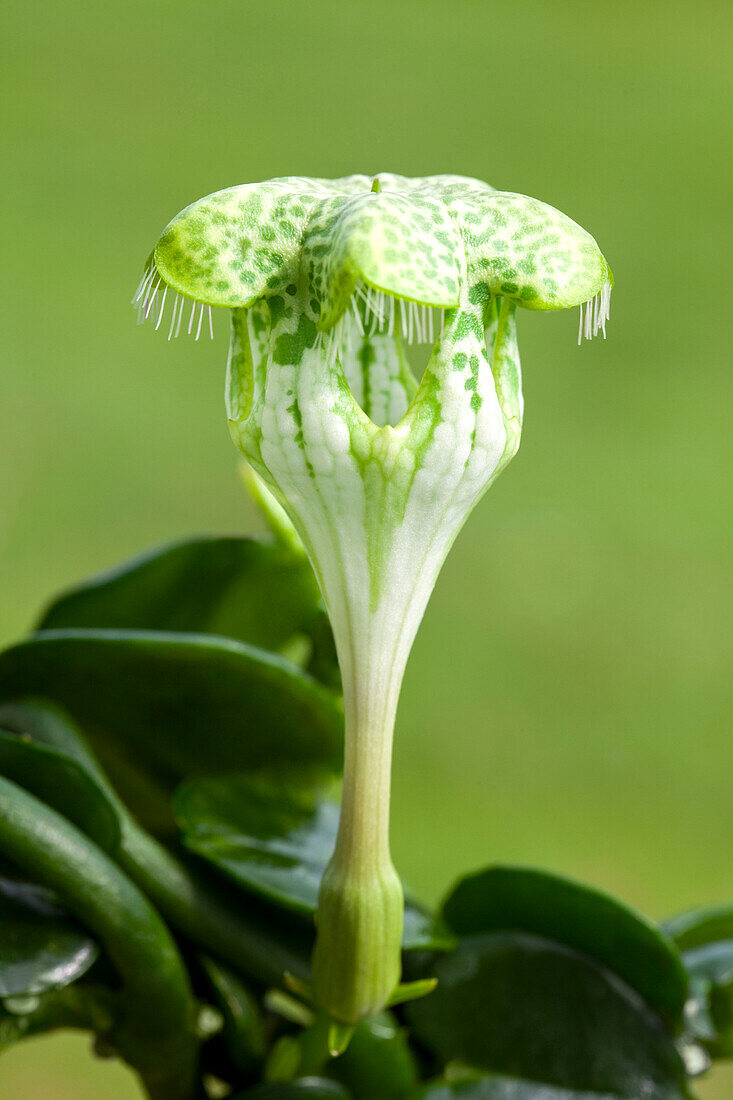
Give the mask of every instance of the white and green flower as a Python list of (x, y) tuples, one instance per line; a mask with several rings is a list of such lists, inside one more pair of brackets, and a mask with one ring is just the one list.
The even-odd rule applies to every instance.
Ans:
[[(343, 677), (346, 724), (345, 775), (339, 839), (320, 891), (313, 996), (337, 1021), (352, 1023), (387, 1004), (399, 982), (403, 892), (390, 858), (388, 832), (391, 744), (400, 687), (410, 649), (442, 562), (469, 512), (519, 447), (523, 408), (516, 334), (516, 309), (549, 310), (581, 305), (581, 334), (606, 329), (611, 273), (593, 238), (562, 213), (530, 197), (494, 190), (480, 181), (453, 176), (412, 179), (382, 173), (330, 181), (292, 177), (227, 189), (190, 205), (169, 224), (152, 254), (136, 298), (141, 312), (161, 324), (169, 293), (174, 306), (168, 335), (185, 329), (200, 335), (207, 306), (232, 310), (227, 396), (233, 440), (287, 512), (308, 551), (330, 616)], [(409, 366), (405, 344), (430, 344), (428, 363), (419, 382)]]

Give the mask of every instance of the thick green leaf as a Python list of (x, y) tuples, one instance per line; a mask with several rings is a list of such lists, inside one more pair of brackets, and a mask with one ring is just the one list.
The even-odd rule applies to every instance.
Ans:
[(46, 609), (37, 629), (79, 628), (128, 629), (206, 633), (226, 636), (267, 649), (277, 650), (295, 634), (309, 628), (319, 616), (320, 598), (315, 579), (306, 558), (279, 545), (240, 537), (197, 538), (154, 549), (63, 593)]
[(688, 994), (688, 977), (671, 938), (654, 923), (610, 895), (565, 877), (536, 869), (497, 865), (461, 879), (443, 904), (443, 915), (448, 927), (461, 936), (503, 930), (523, 931), (545, 937), (572, 948), (600, 962), (640, 994), (648, 1004), (676, 1029), (681, 1029), (685, 1004)]
[(313, 936), (312, 930), (288, 913), (251, 897), (244, 906), (237, 891), (224, 882), (213, 882), (210, 875), (201, 873), (176, 857), (142, 830), (111, 787), (77, 727), (68, 715), (57, 707), (36, 700), (28, 703), (0, 705), (0, 721), (15, 731), (75, 760), (117, 814), (122, 839), (116, 855), (117, 862), (148, 896), (173, 927), (204, 949), (230, 961), (232, 966), (266, 984), (280, 982), (285, 971), (304, 977), (308, 975)]
[(44, 632), (0, 654), (0, 701), (43, 696), (65, 707), (83, 728), (118, 790), (145, 822), (166, 804), (159, 791), (170, 790), (186, 776), (258, 769), (268, 766), (340, 768), (342, 752), (342, 713), (332, 694), (289, 662), (264, 651), (230, 640), (211, 636), (133, 631), (98, 631), (68, 630)]
[(692, 995), (687, 1012), (688, 1028), (694, 1038), (699, 1039), (714, 1058), (733, 1057), (733, 904), (719, 904), (713, 906), (696, 908), (678, 915), (665, 922), (665, 927), (683, 952), (683, 961), (690, 975)]
[[(325, 798), (322, 774), (304, 769), (297, 773), (285, 770), (265, 775), (220, 777), (191, 779), (180, 787), (174, 797), (174, 811), (186, 847), (216, 867), (239, 885), (289, 909), (312, 916), (316, 908), (321, 878), (335, 845), (339, 813), (337, 804)], [(452, 944), (450, 937), (446, 937), (432, 916), (411, 901), (406, 905), (404, 948), (438, 949)]]
[(618, 1094), (581, 1091), (557, 1087), (511, 1077), (499, 1076), (493, 1074), (455, 1082), (437, 1082), (429, 1084), (413, 1095), (412, 1100), (618, 1100)]
[(317, 1015), (302, 1031), (282, 1037), (279, 1041), (279, 1049), (271, 1056), (269, 1068), (273, 1076), (280, 1072), (287, 1076), (297, 1073), (302, 1077), (313, 1075), (328, 1077), (347, 1087), (354, 1100), (401, 1100), (412, 1094), (418, 1082), (415, 1058), (409, 1046), (405, 1032), (391, 1012), (383, 1011), (349, 1029), (349, 1039), (342, 1053), (334, 1058), (330, 1052), (333, 1040), (333, 1021), (322, 1014)]
[(693, 1039), (699, 1039), (714, 1058), (733, 1057), (733, 940), (725, 940), (694, 948), (684, 953), (683, 958), (691, 977), (692, 1004), (688, 1006), (688, 1018)]
[(344, 1053), (335, 1059), (331, 1059), (327, 1071), (329, 1075), (346, 1086), (355, 1100), (402, 1100), (412, 1093), (417, 1084), (417, 1076), (415, 1060), (407, 1041), (405, 1033), (390, 1013), (383, 1012), (358, 1024)]
[(286, 907), (310, 914), (315, 910), (323, 870), (333, 850), (339, 818), (339, 805), (324, 798), (324, 788), (307, 773), (281, 773), (258, 776), (240, 776), (192, 780), (182, 785), (174, 795), (174, 811), (187, 848), (214, 863), (236, 881)]
[(445, 926), (441, 918), (432, 913), (420, 902), (411, 897), (408, 890), (406, 894), (402, 945), (404, 950), (427, 951), (446, 951), (455, 947), (456, 939)]
[(616, 977), (585, 956), (550, 940), (520, 932), (496, 932), (463, 939), (455, 952), (437, 957), (433, 970), (439, 984), (432, 994), (408, 1004), (406, 1012), (419, 1038), (444, 1062), (457, 1061), (475, 1068), (578, 1092), (614, 1096), (628, 1100), (680, 1100), (687, 1096), (683, 1066), (670, 1034), (633, 991)]
[(662, 923), (664, 928), (682, 952), (717, 941), (733, 940), (733, 903), (723, 903), (714, 905), (699, 907), (680, 913)]
[(27, 996), (65, 987), (86, 973), (98, 957), (99, 951), (94, 941), (59, 907), (53, 894), (42, 887), (0, 876), (0, 997)]
[(265, 1040), (262, 1017), (254, 996), (240, 978), (211, 959), (202, 956), (200, 960), (211, 985), (215, 1001), (224, 1018), (224, 1029), (228, 1055), (236, 1069), (242, 1073), (250, 1073), (263, 1059), (265, 1052)]
[(243, 1093), (238, 1094), (231, 1100), (350, 1100), (349, 1092), (340, 1084), (332, 1080), (321, 1078), (309, 1077), (285, 1083), (275, 1083), (259, 1085)]
[(120, 827), (116, 811), (105, 794), (80, 764), (70, 756), (0, 728), (0, 774), (23, 787), (71, 821), (107, 853), (114, 854), (118, 848), (120, 839)]

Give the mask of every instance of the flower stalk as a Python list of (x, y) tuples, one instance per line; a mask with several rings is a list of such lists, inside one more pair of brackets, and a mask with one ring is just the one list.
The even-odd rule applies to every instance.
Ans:
[[(402, 678), (413, 641), (443, 560), (472, 508), (518, 449), (523, 409), (516, 331), (516, 308), (545, 310), (585, 304), (584, 331), (591, 335), (605, 326), (612, 276), (593, 238), (568, 218), (539, 201), (456, 176), (414, 180), (383, 174), (375, 181), (361, 175), (335, 181), (287, 179), (222, 191), (187, 208), (169, 226), (152, 255), (137, 297), (141, 313), (156, 316), (149, 299), (169, 290), (193, 301), (194, 324), (196, 307), (226, 306), (233, 310), (226, 393), (233, 441), (288, 515), (313, 564), (332, 625), (343, 680), (346, 727), (344, 785), (338, 840), (320, 890), (312, 996), (341, 1025), (351, 1025), (389, 1003), (399, 985), (403, 898), (389, 852), (389, 812), (392, 739)], [(428, 362), (420, 380), (410, 370), (407, 349), (411, 343), (424, 344)], [(183, 309), (176, 297), (170, 331), (175, 334)]]

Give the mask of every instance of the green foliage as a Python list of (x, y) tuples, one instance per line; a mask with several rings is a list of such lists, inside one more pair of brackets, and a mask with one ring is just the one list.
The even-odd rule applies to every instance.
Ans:
[[(0, 831), (6, 861), (0, 872), (0, 1047), (68, 1025), (94, 1032), (100, 1049), (126, 1059), (156, 1100), (203, 1100), (213, 1079), (224, 1082), (240, 1100), (595, 1100), (684, 1100), (691, 1095), (686, 1070), (732, 1054), (733, 911), (723, 906), (674, 917), (664, 929), (598, 890), (540, 870), (497, 865), (459, 880), (436, 915), (412, 901), (406, 910), (404, 963), (408, 980), (439, 979), (434, 992), (357, 1024), (339, 1058), (329, 1057), (329, 1020), (308, 1003), (314, 912), (319, 886), (336, 833), (341, 720), (333, 658), (324, 660), (323, 684), (274, 651), (308, 635), (321, 610), (298, 553), (251, 540), (198, 540), (158, 552), (75, 590), (50, 605), (39, 632), (0, 656)], [(273, 614), (258, 630), (249, 601)], [(158, 832), (159, 841), (142, 829), (129, 807)], [(202, 580), (190, 602), (184, 596), (196, 576)]]
[(336, 1082), (325, 1079), (311, 1077), (287, 1083), (263, 1084), (237, 1096), (232, 1100), (280, 1100), (349, 1100), (349, 1093)]
[[(115, 854), (120, 842), (120, 828), (116, 810), (104, 792), (80, 763), (64, 753), (26, 738), (0, 731), (0, 774), (20, 785), (53, 808), (73, 823), (107, 853)], [(6, 717), (12, 720), (12, 711), (0, 709), (0, 723)]]
[(312, 778), (302, 772), (288, 773), (284, 771), (270, 775), (223, 777), (191, 780), (181, 786), (176, 793), (174, 804), (176, 819), (186, 847), (215, 865), (245, 887), (289, 908), (310, 914), (315, 911), (321, 877), (333, 848), (338, 822), (338, 804), (322, 797)]
[(682, 952), (682, 958), (690, 976), (691, 998), (687, 1006), (687, 1023), (690, 1035), (701, 1042), (713, 1057), (733, 1057), (733, 905), (717, 905), (693, 910), (678, 915), (666, 922), (667, 931)]
[[(277, 773), (193, 779), (181, 785), (174, 795), (173, 806), (182, 841), (190, 851), (211, 863), (243, 888), (254, 891), (276, 904), (314, 918), (322, 878), (335, 843), (338, 825), (338, 804), (325, 796), (323, 775), (284, 771)], [(452, 937), (430, 913), (408, 897), (403, 932), (403, 949), (440, 949), (452, 943)]]
[(187, 776), (287, 764), (338, 768), (341, 755), (340, 711), (334, 697), (289, 661), (270, 652), (217, 636), (166, 632), (69, 629), (41, 632), (0, 655), (0, 701), (39, 695), (65, 707), (76, 717), (114, 780), (144, 821), (164, 812), (160, 800)]
[(277, 545), (246, 538), (196, 538), (154, 550), (63, 594), (50, 604), (37, 625), (38, 631), (74, 628), (138, 629), (220, 635), (276, 652), (299, 634), (307, 634), (319, 620), (321, 603), (315, 579), (305, 557)]
[[(479, 1070), (487, 1070), (583, 1092), (613, 1095), (637, 1100), (642, 1081), (651, 1100), (678, 1100), (685, 1095), (684, 1069), (671, 1036), (619, 978), (577, 952), (550, 940), (516, 930), (464, 937), (455, 952), (437, 959), (433, 968), (439, 984), (433, 994), (408, 1006), (407, 1014), (418, 1035), (442, 1062), (459, 1062)], [(512, 1008), (521, 1003), (521, 1012)]]
[(96, 961), (99, 951), (93, 939), (65, 913), (52, 893), (43, 887), (26, 882), (0, 877), (0, 998), (30, 997), (66, 986), (82, 977)]
[(671, 939), (656, 924), (609, 895), (580, 883), (540, 870), (498, 865), (462, 879), (444, 902), (443, 914), (447, 924), (457, 934), (463, 936), (496, 931), (508, 928), (545, 937), (585, 954), (618, 975), (676, 1030), (681, 1029), (688, 992), (688, 976)]

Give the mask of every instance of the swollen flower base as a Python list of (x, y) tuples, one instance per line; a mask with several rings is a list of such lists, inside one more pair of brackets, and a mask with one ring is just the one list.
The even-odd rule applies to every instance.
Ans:
[[(403, 893), (389, 853), (390, 762), (396, 709), (406, 660), (442, 562), (471, 509), (518, 448), (523, 417), (515, 310), (547, 310), (581, 305), (581, 335), (605, 330), (612, 274), (592, 237), (557, 210), (523, 195), (496, 191), (480, 181), (452, 176), (412, 179), (384, 174), (329, 181), (286, 178), (224, 190), (194, 203), (168, 224), (148, 263), (135, 302), (160, 327), (169, 290), (174, 301), (168, 336), (184, 328), (198, 337), (214, 306), (232, 310), (227, 392), (229, 422), (234, 441), (289, 515), (309, 554), (330, 616), (342, 672), (346, 726), (344, 789), (338, 840), (320, 890), (312, 991), (313, 1001), (341, 1024), (353, 1024), (399, 996)], [(419, 383), (407, 363), (406, 343), (429, 343), (429, 358)]]

